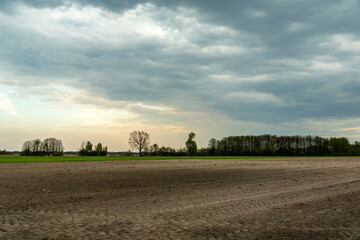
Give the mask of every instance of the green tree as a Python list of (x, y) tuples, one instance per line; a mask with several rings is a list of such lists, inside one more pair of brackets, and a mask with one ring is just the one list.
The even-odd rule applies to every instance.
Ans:
[(104, 149), (103, 147), (102, 156), (106, 156), (108, 153), (108, 148), (107, 145)]
[(269, 145), (269, 153), (272, 155), (276, 153), (276, 147), (275, 142), (273, 138), (270, 138)]
[(359, 156), (360, 154), (360, 142), (356, 141), (355, 140), (355, 144), (351, 147), (353, 148), (352, 151), (352, 155)]
[(154, 144), (150, 146), (150, 153), (155, 156), (157, 156), (159, 152), (159, 148), (158, 144), (154, 143)]
[(9, 153), (7, 152), (5, 148), (2, 152), (0, 149), (0, 156), (1, 154), (4, 155)]
[(92, 152), (93, 145), (92, 145), (90, 141), (87, 141), (85, 148), (85, 151), (88, 152)]
[(345, 137), (335, 138), (337, 137), (333, 137), (331, 138), (330, 139), (330, 145), (332, 152), (333, 155), (348, 155), (349, 153), (349, 149), (350, 145), (349, 140)]
[(90, 141), (87, 141), (85, 145), (85, 142), (82, 142), (81, 147), (78, 153), (79, 156), (106, 156), (108, 151), (107, 145), (106, 147), (103, 147), (101, 143), (96, 144), (93, 150), (93, 146)]
[(195, 134), (196, 133), (191, 132), (189, 135), (188, 139), (185, 144), (186, 145), (187, 153), (191, 156), (197, 153), (197, 145), (195, 141), (194, 142)]
[(96, 153), (99, 157), (100, 156), (103, 150), (102, 144), (100, 143), (98, 143), (95, 148)]
[(211, 155), (215, 155), (216, 147), (216, 140), (217, 139), (213, 138), (211, 139), (210, 139), (208, 144), (209, 154)]

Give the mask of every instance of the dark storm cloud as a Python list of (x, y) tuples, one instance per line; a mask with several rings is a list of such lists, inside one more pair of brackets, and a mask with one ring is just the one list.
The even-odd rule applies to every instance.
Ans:
[[(0, 25), (0, 61), (17, 74), (50, 77), (54, 80), (72, 78), (66, 84), (84, 89), (108, 99), (168, 106), (184, 111), (220, 112), (236, 120), (247, 120), (267, 123), (283, 121), (293, 122), (303, 118), (308, 119), (334, 118), (338, 119), (360, 117), (360, 112), (355, 110), (360, 103), (358, 95), (360, 83), (358, 66), (360, 49), (360, 11), (358, 1), (287, 1), (283, 0), (265, 1), (210, 0), (206, 1), (185, 0), (177, 1), (100, 1), (96, 0), (60, 1), (16, 1), (11, 4), (0, 0), (1, 10), (5, 15), (11, 9), (13, 15), (18, 6), (25, 5), (40, 10), (48, 8), (54, 9), (76, 3), (76, 8), (95, 7), (120, 16), (130, 10), (143, 6), (135, 17), (148, 16), (172, 37), (150, 37), (127, 35), (120, 40), (126, 43), (113, 43), (119, 36), (109, 40), (112, 31), (105, 32), (103, 37), (85, 30), (80, 37), (73, 33), (60, 37), (53, 33), (40, 33), (29, 27)], [(63, 18), (56, 27), (75, 30), (90, 29), (96, 22)], [(110, 22), (105, 22), (101, 27), (106, 28)], [(33, 84), (46, 84), (36, 80)]]
[(46, 0), (48, 1), (40, 0), (31, 0), (27, 1), (19, 0), (10, 0), (12, 1), (6, 0), (0, 0), (0, 12), (6, 13), (9, 14), (13, 14), (15, 9), (18, 4), (24, 4), (37, 8), (55, 8), (63, 5), (67, 2), (66, 1), (58, 0)]

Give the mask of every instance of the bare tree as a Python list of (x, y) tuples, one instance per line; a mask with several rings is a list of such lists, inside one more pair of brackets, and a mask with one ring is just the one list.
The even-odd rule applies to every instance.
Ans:
[(134, 131), (130, 133), (129, 141), (130, 147), (133, 149), (137, 149), (139, 152), (140, 157), (142, 154), (142, 150), (144, 150), (148, 149), (150, 143), (150, 139), (149, 134), (143, 131)]
[(44, 153), (49, 156), (54, 155), (54, 154), (58, 155), (63, 153), (64, 149), (62, 142), (63, 141), (53, 138), (48, 138), (43, 141), (42, 146), (41, 148)]
[(35, 140), (30, 140), (25, 142), (23, 145), (21, 152), (22, 155), (29, 156), (40, 156), (41, 154), (41, 147), (42, 141), (39, 139), (33, 139)]
[(42, 141), (39, 139), (35, 139), (31, 142), (33, 142), (33, 155), (41, 155), (41, 149)]
[(26, 141), (25, 143), (24, 141), (23, 147), (22, 145), (21, 155), (30, 156), (32, 154), (33, 146), (33, 142), (31, 141)]
[(35, 139), (30, 141), (26, 141), (23, 145), (21, 152), (21, 155), (28, 156), (56, 155), (62, 155), (64, 150), (63, 146), (62, 141), (54, 138), (48, 138), (43, 141), (43, 142), (39, 139)]

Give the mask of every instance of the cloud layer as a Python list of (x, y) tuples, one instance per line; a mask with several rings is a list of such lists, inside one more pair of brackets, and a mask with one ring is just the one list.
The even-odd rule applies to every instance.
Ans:
[[(297, 2), (278, 0), (270, 1), (189, 1), (100, 1), (96, 0), (60, 1), (18, 1), (0, 1), (0, 86), (14, 87), (21, 97), (37, 95), (45, 101), (84, 105), (102, 109), (114, 109), (137, 115), (137, 121), (150, 125), (166, 125), (177, 126), (185, 131), (204, 125), (203, 133), (217, 125), (217, 134), (230, 132), (244, 123), (254, 126), (268, 126), (260, 129), (271, 133), (277, 129), (287, 134), (311, 134), (312, 128), (294, 128), (298, 123), (323, 121), (328, 122), (343, 121), (342, 129), (357, 128), (360, 84), (358, 67), (360, 62), (360, 6), (357, 0), (337, 1), (305, 1)], [(320, 135), (342, 134), (328, 129), (317, 129)], [(231, 120), (232, 125), (222, 124)], [(211, 118), (221, 122), (214, 123)], [(205, 119), (203, 125), (199, 119)]]

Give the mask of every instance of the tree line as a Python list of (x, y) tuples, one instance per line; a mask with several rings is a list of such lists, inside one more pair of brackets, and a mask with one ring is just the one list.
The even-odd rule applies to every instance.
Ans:
[(107, 146), (105, 147), (103, 147), (101, 143), (99, 143), (93, 147), (93, 144), (89, 141), (86, 142), (86, 145), (84, 141), (83, 141), (81, 145), (81, 148), (78, 153), (79, 156), (106, 156), (108, 152), (108, 150)]
[(335, 137), (327, 138), (316, 136), (301, 136), (297, 135), (293, 136), (279, 136), (266, 134), (255, 136), (251, 135), (243, 136), (232, 136), (226, 137), (220, 140), (212, 139), (209, 140), (208, 148), (205, 151), (207, 155), (231, 156), (252, 155), (258, 156), (265, 155), (274, 156), (272, 155), (285, 156), (320, 156), (333, 155), (337, 156), (356, 155), (360, 155), (360, 143), (351, 144), (346, 137)]
[(0, 150), (0, 155), (4, 155), (9, 154), (6, 150), (5, 148), (4, 150)]
[[(329, 155), (338, 156), (360, 156), (360, 142), (350, 143), (347, 137), (334, 137), (328, 138), (316, 136), (302, 136), (298, 135), (292, 136), (280, 136), (267, 134), (261, 135), (251, 135), (231, 136), (225, 137), (220, 140), (214, 138), (210, 139), (207, 147), (198, 149), (195, 139), (196, 134), (192, 132), (188, 135), (188, 139), (185, 143), (185, 147), (177, 149), (170, 147), (160, 146), (155, 143), (150, 146), (150, 136), (147, 132), (141, 131), (132, 131), (129, 135), (129, 144), (131, 149), (138, 151), (139, 155), (154, 156), (325, 156)], [(43, 141), (39, 139), (30, 140), (24, 143), (21, 151), (21, 155), (26, 156), (62, 156), (64, 152), (62, 141), (54, 138), (48, 138)], [(79, 156), (106, 156), (108, 153), (108, 148), (99, 143), (94, 146), (90, 141), (82, 143), (78, 153)]]
[(131, 149), (135, 149), (139, 151), (140, 156), (144, 155), (155, 156), (184, 156), (188, 155), (192, 156), (197, 154), (197, 143), (194, 141), (195, 135), (192, 131), (189, 135), (188, 139), (185, 144), (185, 148), (181, 148), (177, 150), (170, 147), (166, 147), (162, 146), (161, 149), (156, 143), (150, 146), (150, 136), (147, 132), (141, 131), (134, 131), (130, 133), (129, 140), (129, 144)]
[(316, 136), (302, 136), (298, 135), (292, 136), (280, 136), (267, 134), (261, 135), (252, 135), (232, 136), (226, 137), (220, 140), (213, 138), (209, 140), (208, 147), (204, 148), (198, 149), (195, 140), (195, 133), (191, 132), (185, 144), (185, 148), (176, 149), (169, 147), (160, 147), (156, 144), (150, 145), (150, 141), (142, 148), (146, 150), (143, 154), (153, 156), (183, 156), (187, 155), (194, 156), (326, 156), (330, 155), (337, 156), (360, 156), (360, 142), (350, 143), (347, 137), (334, 137), (328, 138)]
[(20, 154), (23, 156), (62, 156), (64, 151), (64, 148), (61, 140), (54, 138), (48, 138), (43, 141), (39, 139), (29, 140), (24, 143)]
[[(29, 140), (24, 143), (21, 150), (20, 155), (25, 156), (63, 156), (64, 152), (64, 148), (61, 140), (54, 138), (48, 138), (43, 141), (39, 139)], [(84, 142), (83, 140), (80, 150), (76, 153), (80, 156), (106, 156), (108, 152), (107, 146), (103, 147), (101, 143), (99, 143), (93, 147), (90, 141)], [(2, 153), (0, 150), (0, 154)], [(4, 152), (5, 154), (5, 149)]]

